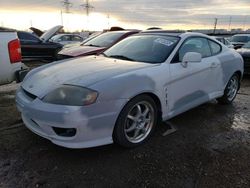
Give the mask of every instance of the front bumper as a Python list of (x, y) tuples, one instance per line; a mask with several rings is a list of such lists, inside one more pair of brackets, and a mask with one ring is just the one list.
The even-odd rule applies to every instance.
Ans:
[[(16, 96), (16, 102), (18, 110), (22, 113), (22, 118), (24, 123), (28, 129), (40, 136), (49, 140), (53, 143), (57, 145), (69, 148), (85, 148), (92, 147), (109, 144), (113, 143), (112, 136), (114, 126), (117, 118), (122, 107), (126, 103), (125, 99), (113, 101), (102, 102), (97, 102), (89, 106), (81, 107), (67, 106), (57, 105), (45, 103), (31, 95), (27, 95), (23, 89), (18, 89)], [(68, 129), (72, 128), (76, 130), (76, 135), (68, 137), (58, 135), (54, 130), (55, 126), (57, 128), (64, 128)]]

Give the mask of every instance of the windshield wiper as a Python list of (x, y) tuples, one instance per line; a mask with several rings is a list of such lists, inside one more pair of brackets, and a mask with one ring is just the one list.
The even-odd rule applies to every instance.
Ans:
[(135, 60), (125, 56), (121, 55), (112, 55), (107, 57), (118, 59), (131, 61), (135, 61)]

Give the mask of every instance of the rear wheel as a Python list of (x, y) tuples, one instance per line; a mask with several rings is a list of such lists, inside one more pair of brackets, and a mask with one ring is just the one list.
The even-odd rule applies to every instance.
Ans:
[(240, 79), (238, 75), (236, 74), (234, 74), (230, 79), (224, 91), (224, 95), (221, 97), (217, 99), (219, 103), (224, 104), (231, 104), (235, 98), (239, 89), (240, 85)]
[(157, 107), (153, 99), (146, 95), (142, 95), (137, 97), (128, 102), (128, 103), (123, 109), (120, 114), (117, 121), (114, 131), (113, 136), (115, 143), (125, 147), (135, 147), (144, 143), (151, 135), (157, 123), (157, 119), (158, 115)]

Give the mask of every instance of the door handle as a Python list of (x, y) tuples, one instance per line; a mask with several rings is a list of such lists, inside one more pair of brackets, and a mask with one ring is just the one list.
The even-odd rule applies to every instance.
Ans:
[(219, 64), (214, 62), (212, 63), (211, 64), (211, 68), (216, 68), (218, 65)]

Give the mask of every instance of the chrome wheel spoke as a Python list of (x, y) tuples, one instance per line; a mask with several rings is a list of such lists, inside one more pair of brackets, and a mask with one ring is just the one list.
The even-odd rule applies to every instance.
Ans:
[(140, 116), (142, 113), (141, 107), (139, 103), (136, 107), (137, 109), (137, 116)]
[(136, 128), (136, 123), (133, 123), (129, 128), (125, 129), (125, 132), (129, 133), (130, 132), (134, 131)]
[(140, 129), (136, 129), (134, 133), (133, 137), (135, 140), (138, 136), (140, 132)]
[(133, 121), (137, 121), (137, 117), (130, 115), (128, 115), (127, 118)]
[(142, 115), (145, 117), (147, 116), (149, 112), (149, 108), (147, 107), (146, 107)]

